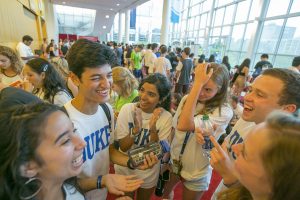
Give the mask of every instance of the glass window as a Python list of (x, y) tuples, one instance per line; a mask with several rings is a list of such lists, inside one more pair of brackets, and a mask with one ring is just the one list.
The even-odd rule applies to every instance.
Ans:
[[(279, 1), (277, 0), (270, 0), (269, 6), (268, 8), (267, 17), (277, 16), (279, 15), (283, 15), (287, 13), (288, 6), (290, 1), (288, 0)], [(299, 7), (298, 8), (299, 10)]]
[(239, 22), (243, 22), (247, 20), (249, 10), (250, 6), (250, 0), (248, 0), (246, 1), (240, 2), (238, 5), (236, 14), (235, 18), (235, 22), (237, 23)]
[(244, 40), (242, 48), (242, 51), (247, 51), (248, 49), (251, 37), (254, 34), (255, 28), (254, 26), (256, 25), (253, 23), (249, 23), (247, 26), (246, 32), (245, 33)]
[(300, 0), (294, 0), (292, 5), (290, 13), (300, 12), (300, 8), (299, 10), (300, 6)]
[(201, 18), (200, 21), (201, 19), (200, 24), (200, 28), (206, 28), (207, 20), (207, 14), (203, 14), (202, 16), (201, 14)]
[(222, 32), (222, 36), (229, 36), (230, 32), (230, 26), (225, 26), (224, 28), (223, 26)]
[(199, 37), (204, 37), (204, 35), (205, 31), (203, 30), (199, 30)]
[(239, 65), (239, 59), (238, 61), (239, 53), (240, 52), (236, 52), (228, 51), (227, 56), (228, 54), (229, 60), (230, 62), (232, 67), (236, 65)]
[(207, 0), (203, 2), (203, 11), (202, 9), (203, 12), (211, 10), (212, 4), (212, 0)]
[(195, 30), (199, 29), (199, 24), (200, 26), (199, 22), (200, 24), (200, 16), (196, 16), (195, 19), (195, 29), (194, 27)]
[(195, 26), (194, 28), (194, 24), (195, 18), (193, 17), (188, 20), (188, 25), (187, 30), (190, 30), (188, 31), (193, 30), (194, 30)]
[(300, 55), (300, 28), (299, 23), (300, 17), (294, 17), (288, 19), (286, 24), (282, 38), (280, 42), (280, 45), (278, 51), (279, 54), (298, 55)]
[(279, 37), (280, 32), (282, 27), (283, 21), (283, 19), (278, 19), (280, 20), (276, 20), (266, 21), (264, 25), (261, 37), (259, 43), (258, 52), (261, 53), (274, 53)]
[(251, 7), (250, 15), (249, 16), (249, 20), (253, 20), (257, 17), (259, 17), (260, 11), (261, 10), (257, 8), (259, 8), (260, 0), (252, 0)]
[(221, 30), (221, 28), (215, 28), (214, 27), (212, 36), (220, 36)]
[(187, 12), (188, 10), (187, 9), (183, 11), (182, 15), (182, 19), (187, 19)]
[(199, 15), (199, 12), (200, 4), (196, 5), (191, 8), (191, 16)]
[(275, 67), (282, 68), (286, 68), (291, 66), (292, 65), (292, 61), (294, 57), (293, 56), (289, 56), (277, 55), (275, 59), (275, 61), (273, 65)]
[(226, 11), (225, 13), (224, 20), (223, 24), (225, 25), (226, 24), (231, 24), (232, 22), (233, 15), (234, 13), (233, 14), (234, 10), (234, 6), (236, 5), (233, 5), (226, 7)]
[(217, 6), (218, 7), (228, 4), (234, 1), (232, 0), (218, 0), (216, 4)]
[(223, 8), (221, 9), (216, 10), (215, 14), (214, 25), (214, 26), (218, 26), (222, 25), (223, 20), (224, 16), (224, 11), (225, 9)]
[(233, 27), (233, 29), (230, 45), (229, 49), (232, 50), (240, 50), (243, 40), (243, 37), (245, 26), (244, 24), (240, 25), (237, 25)]

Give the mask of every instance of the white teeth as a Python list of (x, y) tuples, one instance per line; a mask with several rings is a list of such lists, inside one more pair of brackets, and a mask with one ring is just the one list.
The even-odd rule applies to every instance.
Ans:
[(108, 90), (100, 90), (102, 91), (98, 90), (97, 89), (97, 93), (104, 94), (104, 95), (108, 93)]
[(82, 164), (83, 158), (83, 154), (80, 155), (80, 156), (73, 160), (72, 161), (73, 166), (76, 167), (80, 166)]

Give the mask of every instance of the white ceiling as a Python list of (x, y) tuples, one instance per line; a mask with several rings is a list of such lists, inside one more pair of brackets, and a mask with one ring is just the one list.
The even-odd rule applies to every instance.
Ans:
[[(115, 15), (119, 12), (124, 12), (125, 10), (132, 9), (150, 0), (49, 0), (54, 4), (63, 5), (68, 6), (84, 8), (93, 9), (97, 10), (96, 15), (94, 28), (93, 35), (101, 35), (105, 34), (109, 32), (113, 23)], [(106, 14), (107, 15), (111, 16), (109, 18), (105, 18)], [(103, 29), (103, 26), (106, 26), (106, 29)]]

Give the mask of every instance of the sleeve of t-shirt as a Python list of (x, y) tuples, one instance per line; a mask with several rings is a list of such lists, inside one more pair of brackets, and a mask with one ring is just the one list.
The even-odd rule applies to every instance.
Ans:
[(217, 126), (217, 128), (215, 132), (215, 137), (218, 139), (224, 132), (225, 134), (225, 130), (233, 116), (233, 110), (228, 106), (222, 106), (221, 111), (221, 115), (219, 115), (219, 109), (216, 109), (213, 114), (214, 115), (210, 115), (210, 119), (213, 121), (211, 122)]
[(61, 107), (66, 103), (71, 100), (71, 96), (70, 96), (66, 93), (67, 92), (61, 91), (59, 92), (55, 95), (53, 100), (53, 104), (57, 105)]
[(171, 70), (172, 68), (170, 61), (167, 59), (165, 59), (166, 66), (166, 70)]
[(157, 127), (159, 132), (159, 138), (160, 140), (164, 140), (168, 138), (171, 132), (172, 126), (172, 116), (169, 112), (165, 111), (164, 112), (160, 118), (159, 119), (159, 127)]
[(121, 109), (118, 116), (116, 126), (115, 135), (117, 140), (121, 139), (125, 137), (129, 134), (129, 127), (128, 123), (131, 122), (133, 122), (133, 112), (132, 108), (134, 108), (134, 104), (128, 103), (130, 104), (125, 104)]
[(20, 43), (16, 46), (18, 47), (16, 48), (21, 58), (22, 57), (27, 57), (27, 52), (25, 48), (22, 48), (22, 46)]

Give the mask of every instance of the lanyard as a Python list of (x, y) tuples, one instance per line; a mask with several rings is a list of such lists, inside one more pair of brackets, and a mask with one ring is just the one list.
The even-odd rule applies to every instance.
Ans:
[(184, 152), (187, 142), (191, 132), (189, 130), (186, 134), (182, 147), (180, 152), (179, 159), (180, 161), (181, 159), (181, 158)]

